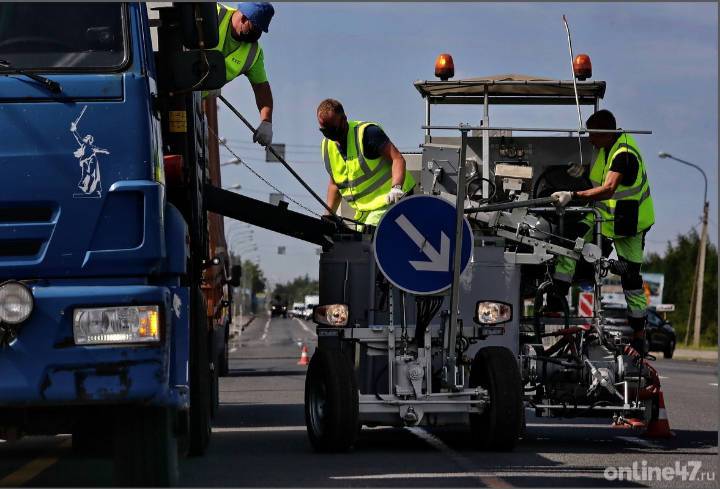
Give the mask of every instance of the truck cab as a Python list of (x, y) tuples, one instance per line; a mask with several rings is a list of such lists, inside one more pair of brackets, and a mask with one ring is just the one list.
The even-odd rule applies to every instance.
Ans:
[(188, 13), (216, 20), (215, 6), (167, 6), (154, 26), (159, 29), (159, 51), (153, 52), (149, 13), (145, 3), (47, 4), (8, 3), (0, 5), (0, 132), (5, 136), (0, 151), (0, 352), (0, 433), (24, 434), (73, 433), (73, 445), (96, 444), (100, 439), (114, 442), (117, 480), (121, 483), (172, 484), (177, 476), (177, 453), (203, 454), (209, 441), (211, 417), (217, 405), (217, 378), (225, 360), (231, 290), (240, 272), (229, 263), (221, 217), (209, 218), (202, 201), (203, 184), (221, 185), (217, 147), (209, 142), (207, 124), (216, 124), (215, 105), (203, 101), (199, 88), (181, 91), (169, 86), (170, 70), (186, 50), (181, 43)]

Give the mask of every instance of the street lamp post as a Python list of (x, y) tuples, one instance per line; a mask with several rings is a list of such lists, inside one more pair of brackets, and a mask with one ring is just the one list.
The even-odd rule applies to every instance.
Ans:
[[(693, 347), (699, 348), (702, 313), (703, 291), (705, 260), (706, 251), (709, 204), (707, 197), (707, 177), (703, 169), (697, 165), (681, 159), (677, 158), (666, 152), (661, 152), (657, 155), (661, 158), (668, 158), (694, 168), (700, 172), (704, 179), (704, 193), (701, 238), (696, 263), (694, 293), (691, 299), (691, 309), (690, 314), (692, 314), (692, 300), (694, 297), (694, 314)], [(686, 344), (688, 336), (686, 331)]]

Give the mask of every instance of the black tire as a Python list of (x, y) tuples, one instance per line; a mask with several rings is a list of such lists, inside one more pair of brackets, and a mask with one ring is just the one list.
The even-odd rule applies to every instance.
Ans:
[(224, 377), (229, 375), (229, 330), (230, 326), (229, 323), (226, 327), (224, 346), (222, 354), (220, 356), (219, 366), (219, 370), (218, 375)]
[(175, 418), (174, 410), (167, 408), (141, 408), (129, 407), (118, 411), (115, 419), (114, 467), (115, 481), (118, 486), (152, 486), (159, 487), (174, 486), (178, 479), (178, 454), (177, 439), (174, 432)]
[(359, 420), (359, 404), (357, 383), (354, 372), (349, 360), (340, 351), (317, 349), (310, 361), (305, 384), (305, 416), (307, 431), (311, 445), (317, 452), (342, 452), (350, 450), (357, 439)]
[(209, 354), (208, 350), (209, 346), (206, 310), (204, 299), (198, 290), (193, 303), (195, 310), (191, 312), (190, 351), (189, 371), (190, 383), (190, 429), (189, 456), (203, 456), (209, 444), (211, 432), (212, 392), (213, 375), (210, 369)]
[(522, 397), (522, 388), (521, 377), (516, 359), (509, 349), (502, 347), (492, 346), (483, 348), (476, 354), (471, 368), (470, 381), (470, 387), (482, 387), (488, 391), (490, 400), (483, 413), (470, 415), (470, 427), (474, 442), (480, 450), (506, 451), (513, 451), (522, 430), (524, 407)]
[(674, 354), (675, 346), (675, 340), (670, 340), (667, 345), (663, 353), (665, 359), (672, 359)]

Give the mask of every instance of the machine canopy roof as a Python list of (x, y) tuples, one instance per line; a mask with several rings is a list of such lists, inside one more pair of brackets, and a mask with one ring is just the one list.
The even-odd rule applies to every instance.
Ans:
[[(469, 104), (482, 103), (486, 87), (490, 104), (575, 104), (575, 97), (572, 80), (561, 80), (518, 74), (493, 75), (492, 76), (442, 81), (433, 81), (419, 80), (414, 83), (416, 88), (424, 98), (429, 98), (430, 102), (436, 104)], [(607, 84), (603, 81), (577, 81), (578, 96), (581, 104), (594, 104), (596, 100), (603, 98)]]

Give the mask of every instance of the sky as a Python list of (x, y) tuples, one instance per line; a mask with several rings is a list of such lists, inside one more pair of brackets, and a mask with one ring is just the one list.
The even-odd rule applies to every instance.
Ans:
[[(341, 100), (350, 119), (380, 121), (398, 149), (418, 151), (423, 139), (424, 103), (412, 84), (417, 79), (434, 80), (434, 59), (442, 51), (453, 54), (457, 79), (511, 73), (570, 79), (569, 55), (562, 15), (568, 16), (575, 53), (590, 54), (594, 79), (607, 81), (607, 90), (601, 106), (614, 112), (620, 127), (651, 130), (654, 134), (636, 136), (646, 164), (655, 206), (656, 223), (647, 236), (646, 252), (661, 252), (679, 235), (701, 227), (703, 181), (701, 173), (673, 161), (656, 157), (660, 150), (701, 166), (707, 175), (710, 206), (709, 238), (716, 243), (718, 215), (718, 3), (277, 3), (269, 33), (262, 36), (266, 68), (274, 96), (274, 143), (286, 143), (286, 160), (324, 198), (328, 178), (321, 161), (315, 108), (327, 96)], [(249, 234), (247, 225), (226, 220), (231, 248), (259, 261), (271, 284), (284, 282), (301, 275), (318, 276), (317, 246), (258, 228)], [(249, 131), (227, 110), (220, 110), (220, 132), (234, 150), (280, 190), (318, 214), (323, 211), (279, 163), (264, 163), (264, 150), (253, 143)], [(490, 109), (491, 125), (514, 125), (522, 127), (577, 127), (577, 113), (574, 105), (543, 109)], [(240, 185), (238, 192), (265, 201), (273, 190), (240, 165), (223, 166), (223, 186)], [(259, 119), (248, 80), (240, 78), (223, 87), (223, 94), (254, 123)], [(433, 113), (433, 123), (479, 123), (482, 108), (443, 107)], [(222, 161), (231, 160), (230, 154), (222, 149)], [(290, 209), (308, 213), (291, 201)], [(286, 254), (279, 256), (277, 246), (286, 246)], [(584, 107), (583, 120), (589, 115), (589, 107)]]

